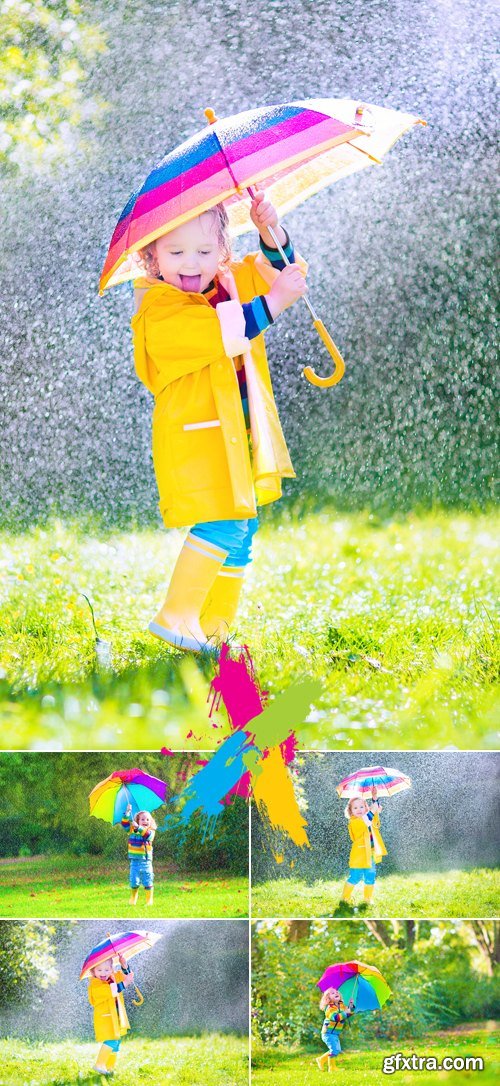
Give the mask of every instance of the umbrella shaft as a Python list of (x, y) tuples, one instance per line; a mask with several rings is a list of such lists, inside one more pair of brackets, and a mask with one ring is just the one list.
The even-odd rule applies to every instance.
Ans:
[[(290, 261), (286, 255), (284, 250), (280, 243), (276, 234), (273, 228), (269, 226), (268, 229), (277, 249), (286, 265), (290, 265)], [(307, 297), (303, 295), (302, 300), (306, 305), (313, 319), (314, 320), (318, 320), (318, 316), (313, 306)]]

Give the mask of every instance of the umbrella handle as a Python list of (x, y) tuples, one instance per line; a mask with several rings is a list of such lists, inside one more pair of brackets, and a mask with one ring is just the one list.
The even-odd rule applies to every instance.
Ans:
[(144, 998), (141, 992), (137, 986), (134, 986), (137, 998), (132, 1000), (133, 1005), (139, 1007), (144, 1003)]
[[(316, 374), (310, 366), (304, 368), (303, 375), (312, 385), (323, 388), (335, 386), (343, 377), (345, 370), (345, 365), (342, 357), (332, 338), (316, 312), (308, 297), (304, 296), (302, 300), (307, 307), (313, 320), (313, 325), (330, 354), (334, 362), (334, 368), (332, 374), (327, 377), (322, 377)], [(290, 265), (290, 261), (278, 239), (275, 230), (271, 227), (267, 227), (277, 249), (286, 265)], [(252, 200), (257, 192), (254, 188), (248, 186), (247, 190)]]

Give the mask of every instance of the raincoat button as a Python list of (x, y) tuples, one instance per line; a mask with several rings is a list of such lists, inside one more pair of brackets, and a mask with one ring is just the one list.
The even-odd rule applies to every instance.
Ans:
[(237, 442), (237, 438), (233, 436), (231, 439), (231, 443), (236, 444)]

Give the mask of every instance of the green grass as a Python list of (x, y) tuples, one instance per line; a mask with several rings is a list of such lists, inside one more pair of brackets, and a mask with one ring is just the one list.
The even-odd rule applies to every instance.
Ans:
[[(343, 1044), (344, 1050), (338, 1061), (332, 1080), (337, 1086), (373, 1086), (385, 1082), (420, 1085), (476, 1081), (479, 1086), (492, 1086), (497, 1082), (500, 1069), (498, 1032), (478, 1028), (468, 1032), (456, 1030), (443, 1032), (414, 1042), (384, 1041), (377, 1042), (376, 1050), (365, 1047), (357, 1052), (351, 1049), (352, 1040)], [(320, 1042), (316, 1051), (291, 1051), (254, 1046), (252, 1086), (316, 1086), (323, 1081), (313, 1057), (327, 1050)], [(482, 1057), (485, 1066), (483, 1071), (457, 1070), (445, 1072), (417, 1070), (413, 1071), (401, 1070), (392, 1074), (383, 1074), (382, 1067), (384, 1057), (400, 1052), (405, 1056), (412, 1055), (434, 1057), (440, 1062), (443, 1057)]]
[[(172, 1038), (164, 1040), (124, 1039), (118, 1059), (116, 1073), (111, 1081), (124, 1086), (176, 1086), (248, 1086), (248, 1043), (246, 1038), (222, 1035), (209, 1035), (199, 1038)], [(98, 1045), (67, 1041), (62, 1043), (28, 1043), (15, 1039), (0, 1040), (0, 1086), (98, 1086), (107, 1080), (92, 1072)]]
[(145, 907), (144, 889), (140, 889), (137, 907), (130, 907), (127, 862), (84, 856), (57, 856), (0, 863), (0, 918), (48, 917), (52, 918), (135, 917), (147, 918), (248, 917), (248, 880), (221, 872), (182, 876), (171, 872), (165, 864), (155, 861), (155, 889), (153, 906)]
[[(323, 690), (298, 736), (305, 748), (428, 749), (451, 745), (466, 749), (496, 746), (498, 650), (494, 624), (497, 516), (435, 513), (381, 522), (366, 515), (337, 516), (333, 513), (265, 522), (258, 537), (235, 633), (249, 644), (262, 686), (274, 696), (304, 673), (321, 678)], [(23, 535), (0, 536), (1, 605), (0, 701), (3, 743), (21, 749), (157, 749), (163, 745), (207, 750), (220, 739), (225, 717), (208, 718), (207, 695), (213, 663), (169, 650), (147, 633), (146, 626), (162, 598), (182, 535), (157, 531), (123, 533), (85, 532), (81, 525), (55, 523), (49, 530), (36, 528)], [(100, 637), (112, 642), (113, 670), (106, 672), (96, 668), (90, 614), (81, 592), (93, 598)]]
[[(436, 917), (445, 918), (490, 917), (497, 914), (500, 880), (498, 871), (487, 869), (469, 871), (450, 871), (446, 873), (423, 873), (384, 876), (377, 879), (373, 901), (368, 908), (360, 910), (338, 905), (345, 881), (317, 881), (309, 884), (299, 879), (281, 879), (252, 886), (252, 915), (256, 917), (322, 917), (326, 916), (411, 917)], [(352, 902), (356, 906), (363, 902), (363, 889), (358, 887), (354, 892)]]

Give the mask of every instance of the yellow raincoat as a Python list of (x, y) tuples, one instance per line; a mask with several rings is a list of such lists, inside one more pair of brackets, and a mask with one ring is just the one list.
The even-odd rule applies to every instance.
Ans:
[[(242, 304), (268, 291), (278, 273), (260, 252), (231, 263), (229, 273), (218, 276), (232, 299), (213, 308), (203, 294), (186, 292), (156, 279), (144, 277), (136, 281), (137, 312), (132, 320), (136, 374), (155, 397), (153, 420), (153, 458), (160, 499), (160, 509), (166, 527), (180, 527), (206, 521), (255, 517), (256, 506), (275, 501), (282, 495), (281, 479), (295, 477), (277, 412), (262, 333), (250, 342), (245, 336)], [(251, 422), (251, 457), (234, 359), (241, 356), (244, 360)]]
[[(108, 1040), (117, 1040), (126, 1034), (130, 1027), (122, 991), (114, 998), (111, 989), (110, 984), (96, 977), (92, 976), (90, 980), (88, 991), (89, 1002), (94, 1009), (94, 1025), (96, 1041), (101, 1042)], [(118, 969), (113, 973), (116, 983), (124, 983), (124, 973)]]
[[(348, 829), (350, 837), (353, 843), (350, 855), (349, 868), (371, 868), (372, 858), (369, 827), (361, 817), (350, 817), (348, 824)], [(380, 824), (380, 818), (377, 812), (370, 823), (375, 846), (374, 851), (374, 859), (376, 863), (381, 862), (383, 856), (387, 855), (387, 851), (379, 830)]]

